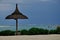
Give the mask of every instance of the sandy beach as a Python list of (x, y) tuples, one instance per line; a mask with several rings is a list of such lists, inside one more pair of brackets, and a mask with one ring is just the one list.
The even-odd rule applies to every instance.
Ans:
[(60, 35), (19, 35), (17, 36), (0, 36), (0, 40), (60, 40)]

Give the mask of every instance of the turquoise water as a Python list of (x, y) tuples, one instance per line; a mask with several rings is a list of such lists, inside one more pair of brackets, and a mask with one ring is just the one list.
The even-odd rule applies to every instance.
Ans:
[[(23, 25), (23, 24), (18, 26), (18, 30), (20, 30), (27, 29), (27, 30), (33, 27), (38, 28), (42, 28), (51, 30), (52, 29), (56, 29), (57, 25), (34, 25), (36, 24), (32, 25), (31, 24), (29, 25), (25, 25), (27, 24)], [(16, 28), (16, 26), (14, 25), (1, 25), (0, 27), (0, 31), (3, 30), (15, 30)]]

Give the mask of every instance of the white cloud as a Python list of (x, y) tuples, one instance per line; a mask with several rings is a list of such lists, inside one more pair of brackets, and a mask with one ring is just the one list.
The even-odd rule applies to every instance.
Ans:
[(11, 9), (15, 7), (14, 4), (18, 3), (22, 3), (27, 4), (37, 2), (56, 2), (56, 0), (1, 0), (0, 3), (0, 11), (13, 10)]
[(21, 0), (2, 0), (1, 3), (21, 3), (23, 1)]
[(12, 26), (5, 25), (4, 26), (0, 26), (0, 28), (2, 28), (5, 27), (3, 28), (8, 27), (14, 27), (11, 25)]
[(19, 0), (1, 0), (0, 3), (0, 11), (3, 11), (14, 10), (11, 8), (15, 8), (15, 4), (17, 3), (21, 3), (23, 1)]
[(53, 1), (51, 0), (2, 0), (1, 3), (29, 3), (34, 2), (45, 1), (43, 2), (49, 1)]
[(51, 0), (39, 0), (42, 1), (53, 1)]
[(11, 4), (2, 4), (4, 3), (0, 4), (0, 11), (4, 11), (11, 10), (14, 6)]
[(0, 3), (11, 3), (9, 4), (13, 3), (15, 4), (18, 3), (29, 3), (40, 2), (56, 2), (58, 0), (2, 0)]
[(53, 3), (58, 3), (59, 0), (40, 0), (40, 2), (47, 2), (50, 3), (48, 2)]

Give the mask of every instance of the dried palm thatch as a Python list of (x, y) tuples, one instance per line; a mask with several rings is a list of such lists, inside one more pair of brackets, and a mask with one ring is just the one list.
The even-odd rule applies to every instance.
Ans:
[(18, 19), (28, 19), (28, 17), (24, 15), (20, 12), (19, 11), (16, 3), (16, 8), (14, 12), (10, 15), (9, 15), (4, 19), (15, 19), (16, 21), (16, 35), (18, 35)]
[(7, 16), (6, 19), (28, 19), (28, 17), (24, 15), (20, 12), (19, 11), (16, 3), (16, 8), (14, 12), (10, 15)]

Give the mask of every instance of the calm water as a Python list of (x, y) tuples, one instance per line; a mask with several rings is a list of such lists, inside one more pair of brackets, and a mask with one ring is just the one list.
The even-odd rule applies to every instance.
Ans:
[[(38, 28), (51, 29), (49, 30), (54, 29), (56, 29), (57, 25), (39, 25), (33, 24), (35, 25), (28, 24), (30, 25), (20, 25), (18, 26), (18, 30), (27, 29), (27, 30), (33, 27)], [(16, 29), (15, 25), (1, 25), (0, 27), (0, 31), (3, 30), (15, 30)]]

